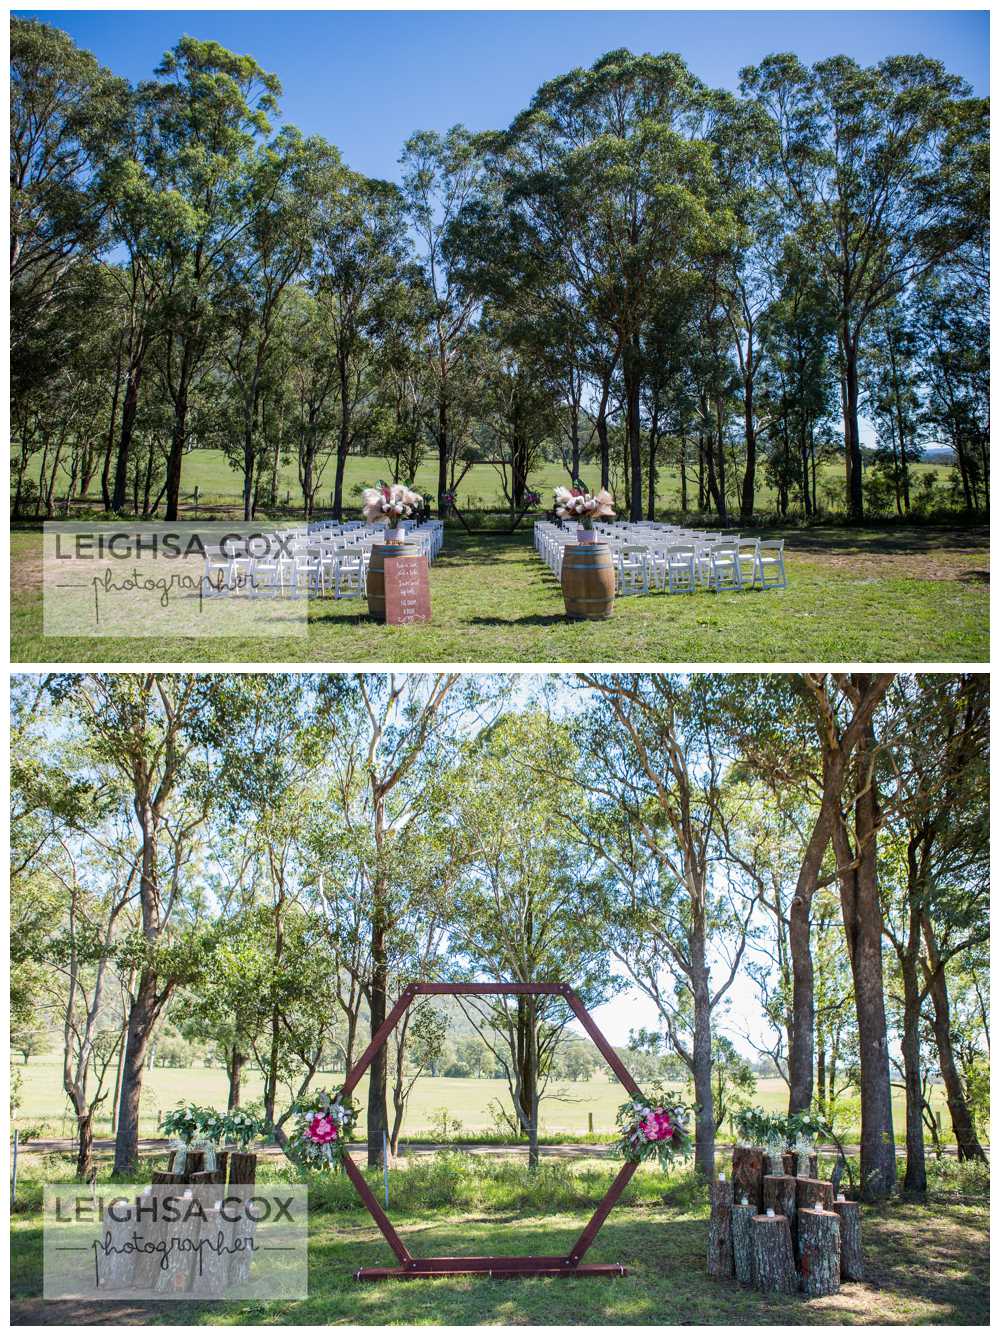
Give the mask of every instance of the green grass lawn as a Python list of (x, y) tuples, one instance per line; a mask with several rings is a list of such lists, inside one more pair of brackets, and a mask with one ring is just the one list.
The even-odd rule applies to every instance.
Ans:
[[(242, 475), (232, 467), (221, 450), (197, 449), (184, 456), (181, 494), (186, 508), (191, 502), (197, 485), (200, 505), (242, 506)], [(505, 505), (499, 469), (489, 464), (473, 464), (457, 487), (459, 506), (485, 507)], [(380, 456), (350, 456), (345, 463), (344, 498), (348, 507), (357, 507), (360, 488), (391, 477), (391, 463)], [(541, 494), (544, 505), (550, 504), (553, 487), (567, 484), (567, 474), (558, 462), (543, 462), (531, 471), (530, 486)], [(658, 472), (657, 498), (660, 508), (680, 505), (680, 475), (676, 467), (666, 466)], [(280, 465), (279, 504), (302, 505), (296, 463), (289, 457)], [(843, 492), (844, 468), (839, 462), (827, 461), (818, 467), (820, 505), (829, 505), (822, 493), (825, 482)], [(414, 482), (416, 489), (432, 497), (436, 495), (438, 471), (437, 460), (428, 457), (418, 470)], [(776, 493), (759, 469), (755, 497), (759, 509), (766, 510), (775, 505)], [(910, 466), (914, 479), (931, 472), (943, 485), (952, 470), (945, 464), (915, 463)], [(329, 506), (334, 477), (334, 462), (327, 463), (316, 501), (321, 508)], [(596, 487), (600, 478), (598, 465), (583, 465), (582, 478), (588, 485)], [(697, 472), (692, 468), (688, 475), (689, 502), (697, 501)], [(36, 481), (41, 456), (34, 455), (25, 475)], [(67, 478), (58, 480), (55, 494), (61, 497)], [(99, 481), (95, 480), (90, 493), (100, 501)]]
[(354, 663), (359, 662), (559, 662), (671, 663), (985, 661), (988, 657), (988, 530), (918, 527), (790, 529), (785, 533), (789, 587), (780, 591), (620, 598), (609, 622), (568, 623), (559, 586), (532, 549), (530, 526), (508, 537), (471, 536), (452, 526), (431, 574), (432, 625), (384, 628), (369, 620), (364, 602), (315, 600), (309, 610), (308, 635), (291, 637), (225, 638), (44, 637), (42, 633), (41, 540), (38, 530), (24, 529), (12, 533), (12, 656), (15, 662), (134, 662), (141, 661)]
[[(509, 1104), (505, 1081), (421, 1076), (416, 1081), (409, 1100), (404, 1130), (404, 1138), (433, 1135), (445, 1110), (450, 1123), (461, 1124), (455, 1135), (489, 1132), (494, 1126), (487, 1106), (494, 1100)], [(588, 1133), (588, 1115), (592, 1115), (595, 1135), (612, 1136), (617, 1109), (624, 1097), (620, 1084), (599, 1073), (587, 1082), (553, 1081), (542, 1103), (540, 1123), (542, 1135), (555, 1140), (562, 1134), (578, 1137)], [(226, 1073), (220, 1068), (193, 1067), (189, 1068), (155, 1068), (146, 1075), (143, 1088), (141, 1134), (150, 1137), (158, 1135), (157, 1114), (184, 1100), (224, 1109), (227, 1095)], [(32, 1058), (26, 1067), (18, 1063), (15, 1070), (22, 1075), (21, 1101), (16, 1126), (42, 1129), (46, 1137), (72, 1136), (73, 1125), (61, 1081), (61, 1069), (51, 1053)], [(779, 1078), (758, 1080), (755, 1101), (771, 1112), (787, 1109), (787, 1087)], [(246, 1070), (243, 1083), (243, 1101), (250, 1102), (263, 1095), (260, 1072)], [(933, 1088), (930, 1101), (942, 1118), (942, 1135), (946, 1141), (952, 1135), (942, 1087)], [(359, 1136), (364, 1132), (368, 1077), (363, 1078), (356, 1101), (360, 1109)], [(903, 1125), (903, 1094), (894, 1090), (894, 1123), (901, 1138)], [(341, 1073), (321, 1073), (316, 1083), (333, 1087), (343, 1078)], [(94, 1125), (97, 1137), (110, 1135), (109, 1121), (106, 1114)], [(860, 1128), (844, 1126), (844, 1139), (849, 1145), (857, 1140)]]
[[(732, 1282), (711, 1280), (706, 1273), (707, 1208), (704, 1187), (688, 1171), (641, 1167), (588, 1253), (588, 1262), (622, 1262), (630, 1274), (616, 1279), (490, 1279), (482, 1276), (363, 1284), (352, 1277), (358, 1267), (393, 1264), (392, 1254), (342, 1176), (310, 1186), (309, 1297), (303, 1300), (250, 1304), (41, 1302), (41, 1182), (69, 1177), (65, 1162), (51, 1156), (26, 1165), (17, 1207), (12, 1216), (11, 1282), (13, 1323), (241, 1325), (668, 1325), (673, 1324), (894, 1325), (937, 1323), (980, 1325), (988, 1323), (988, 1178), (951, 1165), (926, 1206), (899, 1201), (864, 1211), (862, 1226), (868, 1276), (863, 1283), (845, 1284), (838, 1295), (818, 1300), (760, 1294)], [(407, 1247), (416, 1255), (554, 1254), (568, 1250), (610, 1182), (615, 1166), (600, 1160), (542, 1166), (535, 1176), (507, 1160), (484, 1165), (451, 1153), (395, 1172), (390, 1179), (390, 1216)], [(294, 1170), (262, 1167), (259, 1177), (287, 1178)]]

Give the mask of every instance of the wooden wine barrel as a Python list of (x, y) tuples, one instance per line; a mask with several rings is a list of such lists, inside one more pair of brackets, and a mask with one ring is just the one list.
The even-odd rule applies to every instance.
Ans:
[(572, 620), (607, 620), (612, 614), (616, 582), (612, 554), (608, 545), (600, 543), (566, 545), (563, 555), (561, 582), (567, 616)]
[(405, 541), (401, 543), (391, 543), (375, 544), (372, 549), (367, 576), (367, 596), (370, 616), (376, 621), (385, 623), (385, 605), (384, 562), (402, 556), (422, 556), (420, 544)]

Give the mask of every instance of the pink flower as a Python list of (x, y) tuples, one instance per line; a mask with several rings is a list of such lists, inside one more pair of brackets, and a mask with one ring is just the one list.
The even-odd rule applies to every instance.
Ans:
[(310, 1120), (306, 1130), (306, 1135), (314, 1142), (321, 1145), (326, 1145), (338, 1137), (338, 1130), (336, 1125), (328, 1115), (316, 1113)]
[(662, 1110), (655, 1110), (641, 1125), (641, 1129), (647, 1141), (657, 1141), (671, 1139), (675, 1133), (668, 1114)]

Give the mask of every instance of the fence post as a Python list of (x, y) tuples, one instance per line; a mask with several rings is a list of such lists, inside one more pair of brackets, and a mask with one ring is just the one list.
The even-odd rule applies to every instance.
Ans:
[(592, 1135), (594, 1132), (594, 1125), (593, 1112), (588, 1110), (588, 1133)]

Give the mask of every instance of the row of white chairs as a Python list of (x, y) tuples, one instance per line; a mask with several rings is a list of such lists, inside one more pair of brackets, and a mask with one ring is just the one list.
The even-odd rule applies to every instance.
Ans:
[[(372, 547), (384, 540), (383, 526), (350, 523), (344, 526), (322, 521), (305, 529), (277, 531), (272, 550), (259, 555), (249, 550), (207, 553), (203, 583), (207, 597), (221, 597), (239, 594), (268, 598), (330, 597), (336, 599), (365, 597)], [(404, 538), (432, 562), (443, 546), (443, 524), (433, 519), (406, 531)]]
[[(784, 559), (784, 540), (745, 538), (738, 535), (674, 529), (670, 526), (648, 525), (595, 525), (598, 540), (609, 545), (616, 573), (616, 588), (619, 596), (656, 592), (695, 593), (699, 588), (717, 592), (755, 588), (764, 590), (787, 587)], [(548, 565), (556, 579), (560, 579), (564, 549), (577, 541), (573, 529), (541, 520), (535, 524), (535, 547), (543, 561)]]

